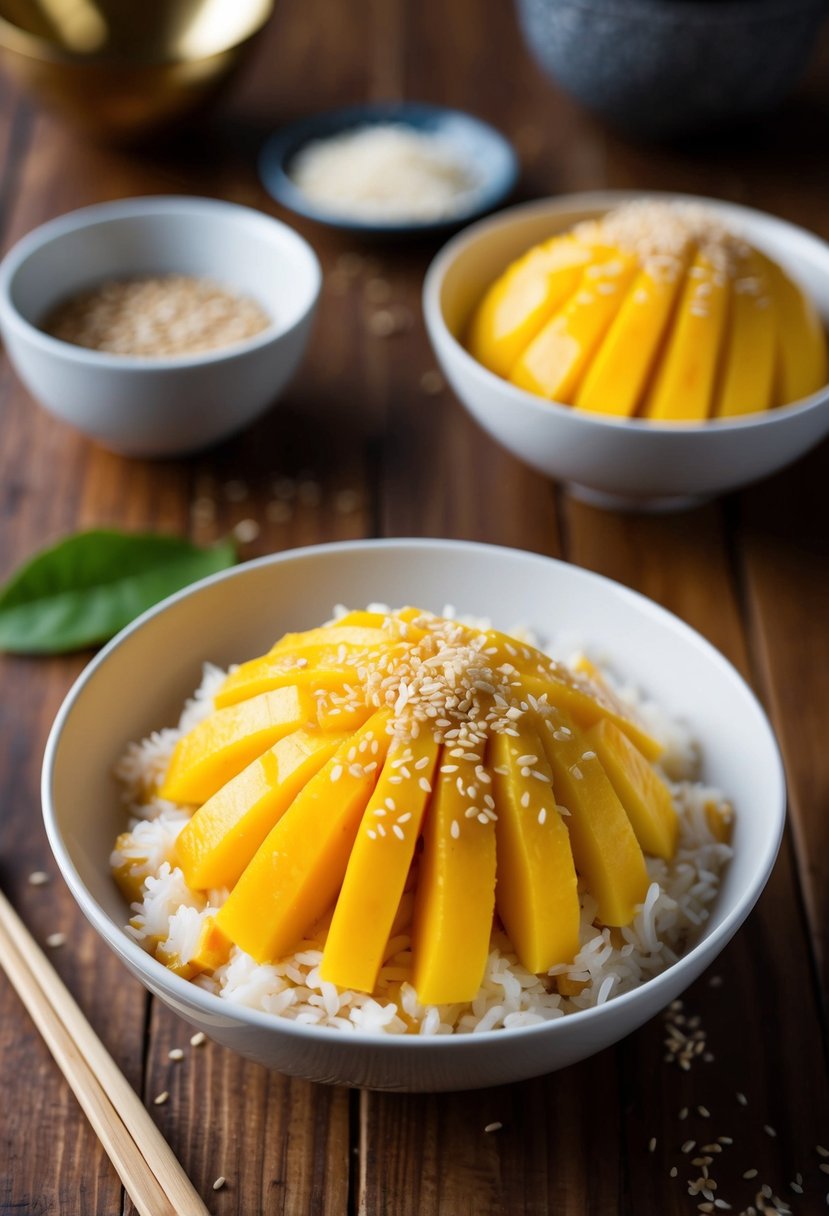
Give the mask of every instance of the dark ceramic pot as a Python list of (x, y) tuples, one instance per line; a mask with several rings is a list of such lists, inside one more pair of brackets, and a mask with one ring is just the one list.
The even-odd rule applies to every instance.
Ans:
[(663, 138), (742, 122), (772, 110), (792, 87), (804, 68), (820, 26), (829, 11), (829, 0), (516, 0), (525, 41), (543, 68), (566, 90), (613, 125), (637, 136)]

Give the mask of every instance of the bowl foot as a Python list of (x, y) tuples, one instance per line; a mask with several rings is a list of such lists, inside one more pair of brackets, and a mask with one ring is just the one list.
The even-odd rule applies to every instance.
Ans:
[(677, 512), (694, 508), (710, 501), (711, 495), (672, 495), (649, 497), (638, 497), (609, 493), (578, 484), (567, 482), (565, 487), (572, 497), (581, 502), (600, 509), (629, 513), (657, 514)]

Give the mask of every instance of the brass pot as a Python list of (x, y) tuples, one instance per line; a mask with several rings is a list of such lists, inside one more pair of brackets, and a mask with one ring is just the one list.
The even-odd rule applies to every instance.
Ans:
[(86, 133), (106, 141), (134, 140), (171, 124), (207, 103), (227, 79), (272, 12), (273, 0), (143, 0), (139, 5), (130, 0), (0, 0), (0, 57), (4, 66), (37, 100)]

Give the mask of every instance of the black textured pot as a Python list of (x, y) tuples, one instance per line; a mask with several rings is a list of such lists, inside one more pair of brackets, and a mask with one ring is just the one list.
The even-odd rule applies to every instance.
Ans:
[(820, 25), (829, 11), (829, 0), (516, 0), (525, 40), (542, 67), (569, 93), (617, 127), (637, 136), (665, 138), (743, 121), (772, 109), (794, 85), (806, 64)]

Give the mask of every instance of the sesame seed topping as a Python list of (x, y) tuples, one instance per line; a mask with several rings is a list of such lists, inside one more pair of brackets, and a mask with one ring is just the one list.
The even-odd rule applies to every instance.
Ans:
[(499, 1121), (495, 1121), (488, 1124), (484, 1127), (484, 1133), (492, 1133), (501, 1130), (503, 1127), (503, 1123)]
[(168, 1058), (172, 1061), (177, 1062), (182, 1060), (184, 1056), (184, 1051), (180, 1048), (173, 1048), (168, 1053)]
[(330, 775), (331, 782), (336, 782), (343, 776), (343, 766), (340, 764), (336, 764), (332, 769)]
[(657, 1137), (654, 1136), (650, 1138), (648, 1145), (648, 1151), (652, 1153), (654, 1152), (657, 1146)]
[(153, 1103), (158, 1106), (165, 1104), (169, 1098), (169, 1091), (164, 1091), (154, 1096)]
[(546, 820), (547, 813), (546, 808), (543, 807), (539, 810), (537, 818), (539, 825), (543, 826)]
[(756, 1168), (752, 1168), (745, 1171), (742, 1175), (742, 1179), (749, 1180), (754, 1178), (758, 1176), (758, 1171)]
[(212, 1184), (212, 1188), (214, 1191), (218, 1191), (224, 1188), (226, 1184), (226, 1178), (223, 1176), (218, 1176)]
[(206, 1035), (201, 1031), (191, 1036), (190, 1041), (191, 1046), (196, 1047), (202, 1046), (206, 1041)]
[(777, 1134), (775, 1128), (768, 1124), (764, 1124), (763, 1127), (764, 1132), (771, 1138), (775, 1138)]
[(392, 830), (395, 836), (401, 840), (405, 840), (405, 835), (403, 829), (397, 824), (392, 825)]
[(452, 820), (450, 827), (450, 834), (454, 839), (458, 839), (460, 835), (460, 827), (457, 820)]
[(29, 874), (28, 881), (31, 886), (39, 886), (46, 885), (50, 880), (49, 874), (44, 871), (35, 871)]
[(744, 1107), (748, 1105), (748, 1100), (744, 1093), (738, 1091), (735, 1096), (738, 1103)]
[(62, 947), (66, 941), (66, 935), (60, 932), (56, 932), (47, 936), (46, 941), (46, 945), (51, 948), (56, 949)]
[(708, 1108), (702, 1105), (698, 1105), (696, 1108), (698, 1115), (704, 1118), (710, 1118), (710, 1112)]

